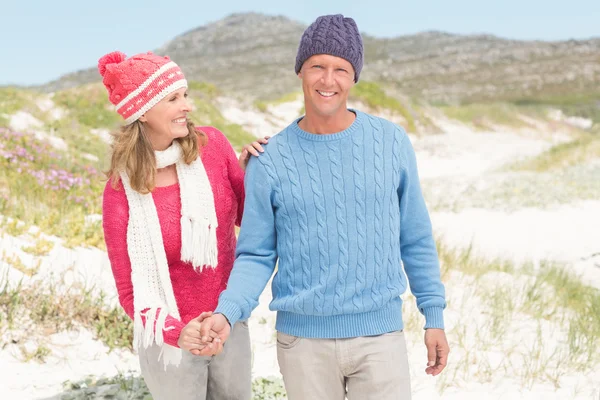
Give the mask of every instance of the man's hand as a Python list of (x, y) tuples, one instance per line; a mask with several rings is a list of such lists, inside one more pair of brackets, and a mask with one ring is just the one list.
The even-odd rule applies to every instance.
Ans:
[(440, 329), (426, 329), (424, 340), (427, 350), (428, 363), (425, 372), (430, 375), (435, 376), (441, 373), (446, 366), (449, 352), (449, 347), (444, 330)]
[[(228, 338), (231, 331), (231, 327), (226, 317), (221, 314), (215, 314), (203, 320), (200, 330), (201, 342), (203, 344), (209, 344), (199, 351), (199, 355), (208, 356), (216, 355), (222, 352), (223, 348), (223, 344)], [(209, 342), (214, 338), (213, 344)]]
[(200, 330), (202, 321), (212, 315), (212, 312), (204, 312), (197, 317), (189, 321), (187, 325), (183, 328), (180, 334), (178, 341), (178, 345), (181, 349), (189, 351), (195, 354), (194, 351), (199, 351), (203, 349), (207, 346), (207, 343), (203, 343), (201, 340)]

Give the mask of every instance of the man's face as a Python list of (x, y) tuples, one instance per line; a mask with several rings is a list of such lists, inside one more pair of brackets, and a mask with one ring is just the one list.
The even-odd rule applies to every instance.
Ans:
[(350, 90), (354, 84), (354, 79), (355, 73), (351, 64), (346, 60), (339, 57), (323, 54), (319, 54), (308, 58), (304, 63), (298, 75), (302, 82), (306, 110), (309, 110), (315, 114), (325, 117), (330, 117), (347, 110), (347, 100)]

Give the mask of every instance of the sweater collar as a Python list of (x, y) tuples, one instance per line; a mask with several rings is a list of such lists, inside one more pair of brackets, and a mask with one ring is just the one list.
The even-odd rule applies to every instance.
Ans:
[(363, 113), (357, 110), (348, 108), (348, 110), (355, 113), (356, 117), (353, 123), (346, 129), (342, 131), (334, 133), (328, 134), (316, 134), (305, 131), (299, 127), (298, 123), (304, 116), (298, 118), (289, 126), (293, 132), (301, 138), (308, 140), (315, 141), (327, 141), (338, 140), (351, 135), (358, 130), (363, 123), (365, 117)]

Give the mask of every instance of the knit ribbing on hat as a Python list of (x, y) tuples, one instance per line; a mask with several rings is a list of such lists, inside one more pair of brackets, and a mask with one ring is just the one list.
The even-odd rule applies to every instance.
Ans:
[(116, 106), (118, 112), (125, 120), (126, 124), (132, 123), (166, 96), (174, 91), (187, 86), (187, 83), (181, 70), (174, 62), (169, 62), (160, 68), (146, 79), (136, 90), (132, 92)]
[(296, 60), (295, 69), (296, 74), (300, 72), (302, 66), (307, 59), (314, 55), (321, 54), (326, 54), (342, 58), (346, 60), (353, 66), (355, 73), (355, 82), (358, 81), (363, 65), (363, 47), (362, 38), (355, 22), (352, 18), (343, 17), (343, 15), (331, 15), (321, 16), (306, 29), (302, 36), (299, 46)]
[[(125, 123), (129, 124), (135, 121), (159, 102), (165, 97), (171, 93), (179, 89), (188, 87), (187, 80), (181, 79), (172, 83), (172, 84), (158, 92), (140, 108), (136, 111), (130, 111), (134, 113), (125, 118)], [(129, 114), (127, 112), (124, 116)], [(132, 109), (135, 110), (135, 107)]]

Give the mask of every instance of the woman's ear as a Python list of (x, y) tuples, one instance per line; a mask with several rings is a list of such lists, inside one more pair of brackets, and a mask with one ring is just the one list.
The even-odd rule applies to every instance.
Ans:
[(143, 115), (139, 117), (139, 121), (141, 122), (145, 122), (147, 121), (147, 117), (146, 119), (145, 114), (143, 114)]

